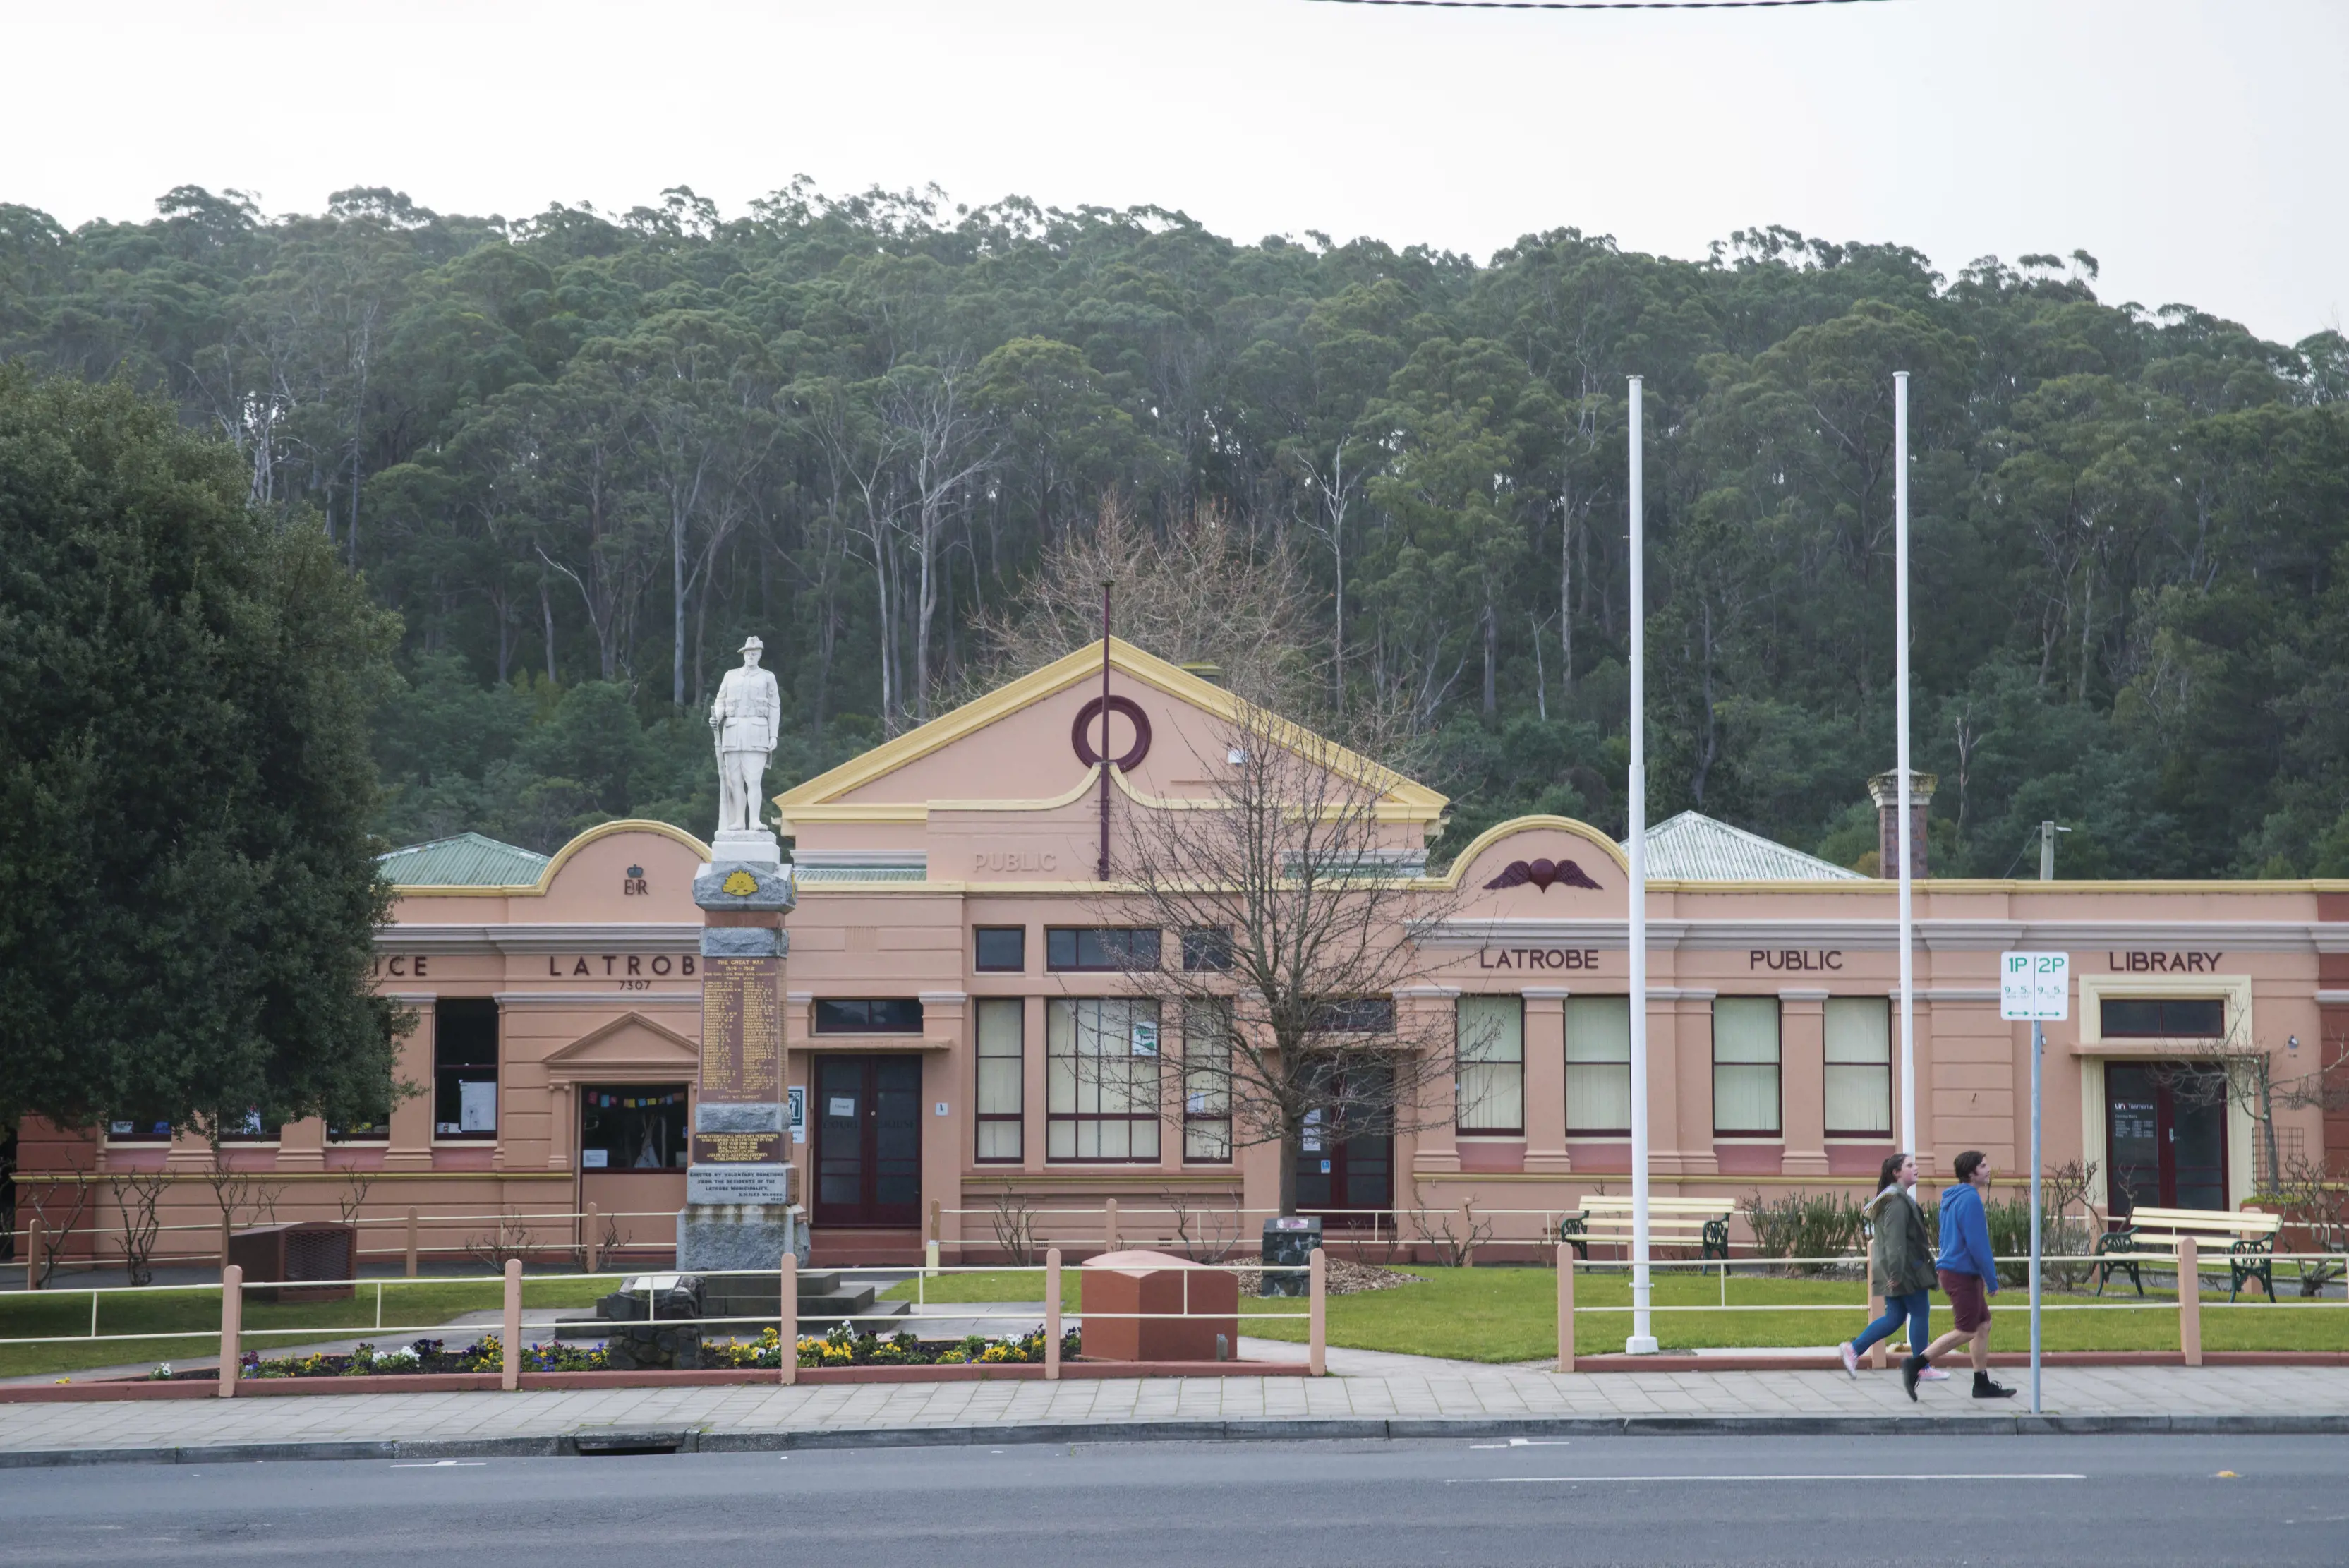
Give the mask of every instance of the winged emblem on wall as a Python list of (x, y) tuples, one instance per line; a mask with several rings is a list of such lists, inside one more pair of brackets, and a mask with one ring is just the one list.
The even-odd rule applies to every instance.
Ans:
[(1600, 887), (1572, 860), (1551, 861), (1546, 857), (1531, 861), (1518, 860), (1510, 862), (1496, 877), (1484, 886), (1489, 890), (1507, 889), (1530, 884), (1545, 894), (1553, 884), (1596, 890)]

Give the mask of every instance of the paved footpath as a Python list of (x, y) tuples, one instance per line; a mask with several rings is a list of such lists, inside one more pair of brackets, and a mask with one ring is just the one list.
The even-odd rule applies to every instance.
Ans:
[[(696, 1450), (952, 1443), (1238, 1438), (1501, 1436), (1553, 1432), (2036, 1430), (2026, 1400), (1973, 1401), (1962, 1370), (1910, 1404), (1889, 1371), (1851, 1380), (1836, 1372), (1556, 1373), (1535, 1366), (1490, 1366), (1333, 1349), (1329, 1378), (1194, 1378), (648, 1388), (0, 1405), (0, 1466), (50, 1463), (567, 1452), (628, 1436)], [(2064, 1368), (2045, 1372), (2047, 1425), (2056, 1430), (2349, 1431), (2349, 1367)], [(1249, 1340), (1243, 1350), (1253, 1357), (1294, 1355), (1294, 1348)]]

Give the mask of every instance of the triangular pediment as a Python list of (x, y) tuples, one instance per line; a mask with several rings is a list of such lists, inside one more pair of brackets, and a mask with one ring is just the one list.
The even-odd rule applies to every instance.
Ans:
[[(1081, 798), (1098, 769), (1072, 751), (1067, 725), (1103, 681), (1103, 644), (1098, 640), (774, 797), (786, 826), (823, 822), (915, 823), (936, 808), (1050, 810)], [(1198, 732), (1241, 720), (1247, 707), (1234, 692), (1113, 637), (1106, 646), (1112, 693), (1145, 708), (1157, 737), (1141, 775), (1125, 782), (1130, 794), (1184, 794), (1178, 774), (1201, 771), (1189, 759), (1180, 721), (1201, 720)], [(1312, 754), (1351, 779), (1377, 789), (1381, 820), (1433, 825), (1449, 803), (1441, 794), (1341, 747), (1317, 742)]]
[(616, 1075), (692, 1075), (698, 1068), (699, 1048), (696, 1042), (633, 1011), (592, 1031), (544, 1059), (550, 1077), (564, 1079)]

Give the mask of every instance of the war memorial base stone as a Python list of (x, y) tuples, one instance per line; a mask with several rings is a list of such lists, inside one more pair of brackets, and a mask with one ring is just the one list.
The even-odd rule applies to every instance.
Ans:
[[(772, 834), (738, 829), (719, 834), (711, 863), (693, 885), (696, 902), (704, 911), (701, 1063), (687, 1183), (687, 1205), (678, 1218), (678, 1268), (682, 1272), (777, 1270), (786, 1251), (805, 1262), (810, 1243), (788, 1154), (783, 1085), (782, 981), (789, 944), (782, 919), (795, 903), (795, 887)], [(735, 1298), (751, 1295), (781, 1306), (775, 1282), (710, 1281), (708, 1290), (729, 1299), (728, 1314)]]

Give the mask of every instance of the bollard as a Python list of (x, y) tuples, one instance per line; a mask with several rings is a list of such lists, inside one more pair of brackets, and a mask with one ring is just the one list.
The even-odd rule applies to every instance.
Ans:
[(411, 1206), (406, 1211), (405, 1275), (412, 1280), (419, 1275), (419, 1210)]
[[(1886, 1364), (1886, 1340), (1878, 1340), (1868, 1351), (1868, 1366), (1875, 1370), (1882, 1370)], [(1885, 1311), (1885, 1298), (1871, 1289), (1868, 1300), (1868, 1321), (1872, 1323), (1881, 1316)], [(1911, 1346), (1912, 1352), (1921, 1353), (1923, 1346)]]
[(1061, 1257), (1059, 1248), (1050, 1248), (1046, 1255), (1045, 1379), (1057, 1382), (1061, 1378)]
[(26, 1290), (37, 1292), (42, 1286), (41, 1272), (44, 1251), (46, 1244), (46, 1226), (39, 1218), (31, 1220), (27, 1228), (26, 1282)]
[(502, 1326), (504, 1336), (502, 1357), (502, 1386), (506, 1392), (518, 1389), (523, 1355), (522, 1334), (522, 1293), (523, 1264), (519, 1258), (512, 1258), (506, 1261), (504, 1272)]
[(584, 1254), (585, 1272), (592, 1276), (599, 1272), (600, 1253), (597, 1205), (591, 1201), (585, 1207), (585, 1240)]
[(785, 1386), (795, 1386), (797, 1366), (797, 1260), (794, 1252), (787, 1250), (781, 1254), (780, 1278), (780, 1314), (779, 1344), (780, 1384)]
[(2180, 1236), (2178, 1248), (2178, 1285), (2180, 1345), (2184, 1366), (2198, 1367), (2203, 1365), (2199, 1305), (2199, 1246), (2193, 1236)]
[(1558, 1338), (1557, 1370), (1562, 1374), (1575, 1371), (1575, 1256), (1570, 1244), (1559, 1243), (1557, 1247), (1557, 1302)]
[(222, 1285), (222, 1318), (218, 1397), (233, 1397), (236, 1395), (241, 1359), (241, 1332), (243, 1271), (240, 1266), (231, 1265), (224, 1269)]
[(1112, 1197), (1105, 1200), (1104, 1251), (1113, 1252), (1120, 1250), (1118, 1199)]
[(1309, 1271), (1309, 1373), (1318, 1377), (1326, 1374), (1326, 1255), (1323, 1249), (1316, 1247), (1310, 1254)]

